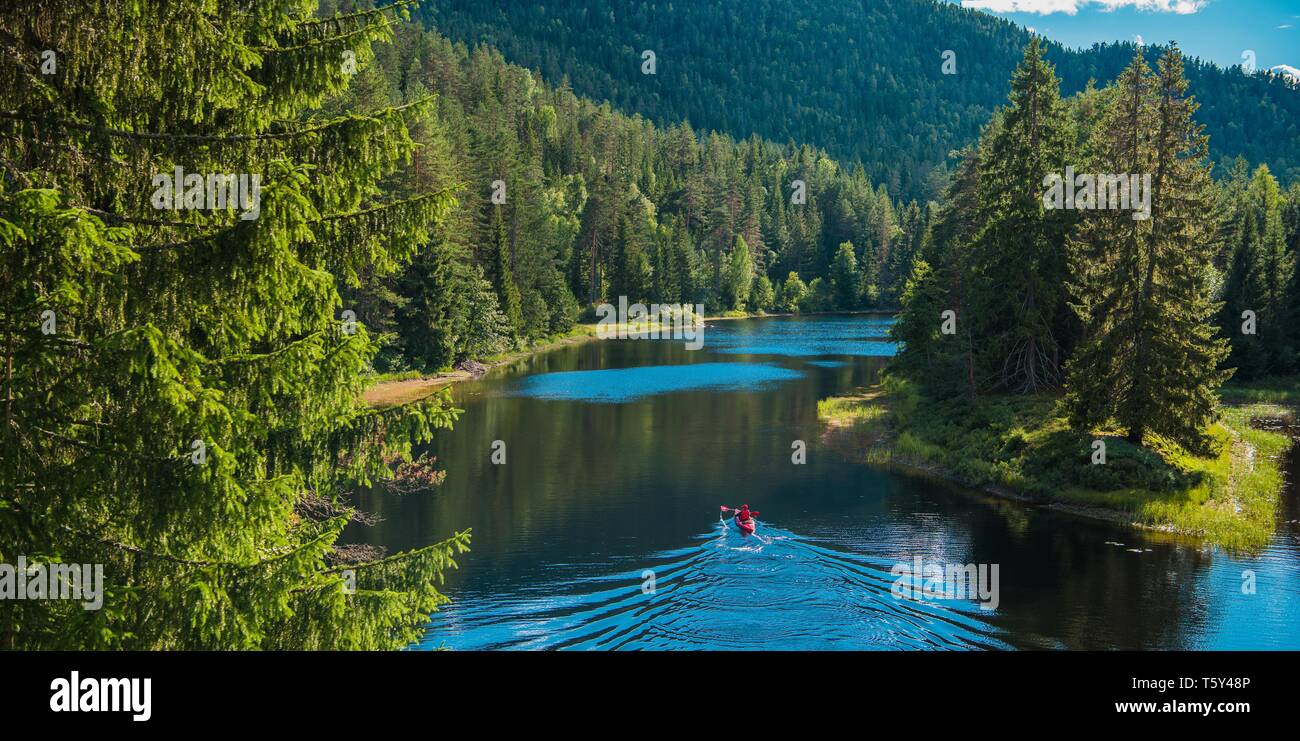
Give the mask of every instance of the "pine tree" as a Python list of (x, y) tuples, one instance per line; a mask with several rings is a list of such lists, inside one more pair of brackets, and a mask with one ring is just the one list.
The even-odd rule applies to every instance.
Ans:
[(790, 272), (781, 286), (778, 299), (778, 309), (783, 312), (790, 313), (798, 313), (807, 292), (807, 287), (796, 272)]
[(953, 371), (961, 358), (956, 345), (958, 338), (944, 335), (942, 331), (947, 298), (940, 278), (925, 260), (917, 260), (902, 292), (900, 301), (903, 308), (889, 333), (890, 339), (901, 345), (892, 366), (908, 377), (924, 384), (928, 393), (934, 397), (944, 397), (962, 375)]
[(1067, 109), (1059, 97), (1059, 83), (1051, 65), (1045, 61), (1043, 44), (1036, 36), (1025, 50), (1024, 58), (1014, 74), (1008, 107), (998, 114), (998, 123), (990, 128), (988, 146), (982, 150), (979, 179), (981, 208), (990, 214), (988, 222), (976, 240), (973, 267), (977, 276), (971, 292), (969, 315), (983, 341), (980, 376), (998, 387), (1017, 392), (1036, 392), (1059, 383), (1063, 349), (1058, 333), (1066, 309), (1064, 292), (1067, 236), (1074, 220), (1073, 211), (1045, 209), (1042, 195), (1048, 176), (1064, 173), (1071, 156), (1073, 135)]
[(1153, 78), (1139, 48), (1117, 83), (1117, 92), (1098, 132), (1096, 169), (1100, 172), (1152, 174), (1150, 219), (1134, 219), (1132, 212), (1112, 209), (1090, 212), (1083, 226), (1076, 258), (1078, 310), (1085, 323), (1084, 343), (1070, 365), (1066, 404), (1073, 426), (1084, 432), (1113, 420), (1127, 430), (1129, 440), (1140, 444), (1148, 432), (1158, 434), (1195, 449), (1205, 447), (1204, 429), (1216, 415), (1215, 389), (1230, 374), (1219, 369), (1227, 354), (1227, 341), (1217, 338), (1212, 320), (1218, 308), (1209, 295), (1206, 266), (1210, 264), (1214, 226), (1205, 136), (1192, 118), (1197, 106), (1188, 94), (1181, 55), (1175, 47), (1161, 56), (1158, 77)]
[(774, 307), (776, 298), (773, 284), (766, 274), (759, 274), (755, 278), (750, 297), (750, 310), (758, 312), (768, 312)]
[(859, 291), (860, 277), (854, 252), (854, 248), (851, 242), (840, 243), (832, 265), (830, 279), (835, 296), (836, 308), (847, 310), (857, 308), (859, 301)]
[(723, 297), (728, 309), (744, 311), (754, 279), (753, 261), (747, 244), (742, 236), (736, 235), (734, 246), (727, 257), (727, 263), (723, 283)]
[[(388, 9), (315, 20), (313, 0), (253, 4), (240, 13), (195, 0), (167, 5), (109, 0), (100, 3), (14, 2), (0, 10), (0, 43), (11, 62), (0, 69), (0, 338), (4, 341), (4, 428), (0, 451), (0, 560), (26, 554), (48, 561), (103, 564), (107, 584), (103, 610), (85, 610), (72, 600), (3, 601), (0, 605), (0, 646), (21, 648), (340, 649), (401, 647), (421, 635), (429, 613), (446, 600), (435, 586), (468, 542), (468, 531), (418, 550), (354, 564), (334, 545), (353, 513), (345, 499), (351, 482), (382, 481), (416, 441), (456, 418), (445, 395), (427, 404), (374, 411), (358, 398), (376, 345), (367, 330), (341, 314), (340, 286), (356, 286), (362, 276), (393, 276), (424, 244), (453, 201), (445, 191), (386, 201), (376, 185), (413, 155), (406, 122), (429, 109), (426, 102), (372, 112), (312, 117), (309, 112), (344, 89), (354, 69), (373, 63), (371, 44), (391, 37)], [(158, 210), (168, 188), (154, 177), (177, 168), (201, 180), (184, 184), (186, 206), (212, 206), (203, 176), (234, 173), (261, 177), (258, 208)], [(41, 75), (38, 67), (42, 49), (58, 50), (58, 74)], [(158, 61), (141, 75), (140, 59)]]
[(1236, 369), (1238, 377), (1253, 378), (1272, 373), (1285, 373), (1293, 367), (1295, 348), (1291, 320), (1290, 285), (1293, 279), (1294, 259), (1287, 246), (1284, 219), (1284, 193), (1267, 168), (1261, 165), (1238, 193), (1233, 180), (1228, 185), (1231, 212), (1226, 218), (1232, 226), (1226, 229), (1230, 253), (1221, 324), (1231, 341), (1231, 354), (1227, 364)]

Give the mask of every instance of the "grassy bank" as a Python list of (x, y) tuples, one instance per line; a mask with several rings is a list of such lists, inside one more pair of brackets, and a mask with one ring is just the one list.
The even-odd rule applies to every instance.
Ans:
[[(455, 382), (476, 378), (480, 375), (461, 370), (449, 370), (433, 374), (425, 374), (418, 371), (405, 371), (400, 373), (377, 375), (374, 384), (367, 388), (361, 397), (370, 405), (381, 408), (410, 403), (424, 398), (439, 388)], [(480, 362), (489, 368), (510, 364), (533, 355), (595, 339), (595, 325), (579, 324), (569, 331), (534, 343), (528, 347), (486, 358)]]
[[(892, 378), (868, 390), (819, 402), (819, 416), (825, 425), (827, 440), (846, 454), (865, 462), (924, 470), (997, 495), (1024, 500), (1076, 513), (1199, 538), (1233, 549), (1253, 549), (1264, 545), (1274, 530), (1276, 509), (1283, 482), (1279, 460), (1291, 442), (1286, 435), (1251, 428), (1251, 418), (1285, 416), (1292, 411), (1271, 404), (1257, 403), (1225, 406), (1221, 420), (1208, 431), (1213, 441), (1210, 452), (1196, 454), (1152, 435), (1141, 448), (1127, 442), (1114, 430), (1098, 430), (1086, 437), (1070, 431), (1053, 396), (991, 397), (978, 400), (936, 403), (922, 397), (911, 383)], [(1093, 464), (1093, 440), (1105, 440), (1105, 465)]]

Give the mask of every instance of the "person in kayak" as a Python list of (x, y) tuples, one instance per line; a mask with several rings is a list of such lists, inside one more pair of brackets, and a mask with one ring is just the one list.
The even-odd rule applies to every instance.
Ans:
[(737, 521), (747, 523), (758, 516), (759, 512), (750, 510), (747, 504), (743, 504), (739, 509), (722, 506), (721, 509), (725, 512), (734, 512)]

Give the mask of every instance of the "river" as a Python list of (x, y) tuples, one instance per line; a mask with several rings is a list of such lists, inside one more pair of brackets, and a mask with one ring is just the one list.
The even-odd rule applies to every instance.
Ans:
[[(1300, 643), (1300, 496), (1287, 492), (1272, 543), (1258, 554), (1235, 555), (1207, 546), (1001, 501), (934, 480), (857, 465), (821, 445), (816, 401), (872, 382), (893, 352), (885, 316), (851, 315), (710, 322), (702, 349), (689, 352), (681, 341), (595, 341), (538, 355), (453, 389), (463, 413), (454, 430), (440, 432), (429, 447), (449, 474), (439, 489), (414, 495), (365, 494), (360, 504), (385, 519), (374, 527), (350, 529), (346, 537), (395, 550), (421, 546), (471, 526), (474, 542), (443, 589), (455, 601), (432, 616), (425, 639), (412, 648), (495, 649), (1299, 649)], [(972, 599), (896, 599), (892, 566), (919, 558), (925, 563), (998, 565), (997, 604), (981, 605)], [(760, 511), (759, 538), (743, 537), (719, 520), (719, 506), (744, 503)], [(804, 441), (806, 463), (792, 462), (795, 441)], [(493, 451), (504, 449), (505, 464), (492, 463)], [(1298, 471), (1294, 448), (1289, 471)]]

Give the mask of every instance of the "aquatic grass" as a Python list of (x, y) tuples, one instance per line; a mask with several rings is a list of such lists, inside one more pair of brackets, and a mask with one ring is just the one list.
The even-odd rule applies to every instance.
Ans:
[[(875, 387), (818, 402), (819, 418), (870, 436), (868, 463), (901, 465), (924, 469), (971, 486), (1082, 511), (1101, 510), (1146, 527), (1196, 537), (1235, 550), (1253, 550), (1267, 543), (1275, 528), (1274, 516), (1283, 482), (1279, 459), (1291, 443), (1287, 435), (1254, 428), (1251, 419), (1280, 416), (1284, 408), (1273, 405), (1226, 406), (1219, 422), (1208, 429), (1211, 453), (1196, 454), (1153, 434), (1140, 447), (1125, 441), (1116, 429), (1099, 429), (1086, 436), (1071, 430), (1055, 396), (997, 396), (939, 401), (924, 399), (912, 383), (889, 376)], [(1092, 464), (1093, 440), (1106, 441), (1106, 465)]]

